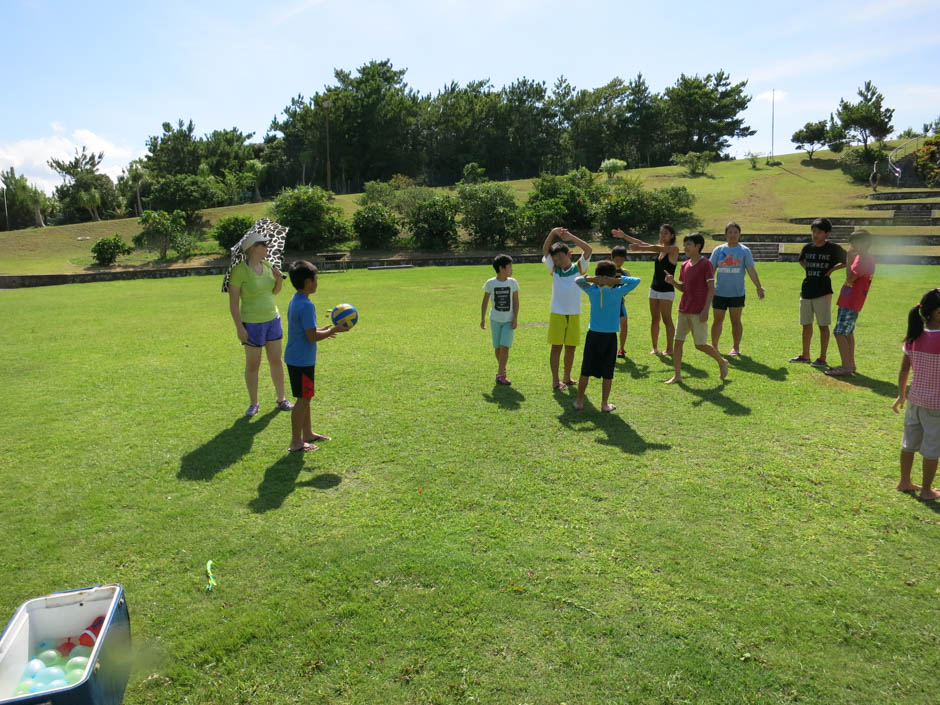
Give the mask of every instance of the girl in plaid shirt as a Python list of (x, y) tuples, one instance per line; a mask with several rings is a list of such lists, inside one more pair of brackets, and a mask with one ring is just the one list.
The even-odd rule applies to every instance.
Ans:
[[(896, 414), (908, 402), (900, 456), (901, 476), (897, 489), (906, 492), (919, 491), (920, 500), (929, 501), (940, 499), (940, 491), (931, 488), (940, 456), (940, 289), (933, 289), (925, 294), (917, 305), (909, 311), (907, 332), (902, 349), (904, 353), (898, 379), (898, 396), (892, 407)], [(922, 486), (912, 484), (911, 477), (914, 455), (918, 450), (923, 455)], [(907, 386), (909, 374), (913, 368), (914, 375), (909, 392)]]

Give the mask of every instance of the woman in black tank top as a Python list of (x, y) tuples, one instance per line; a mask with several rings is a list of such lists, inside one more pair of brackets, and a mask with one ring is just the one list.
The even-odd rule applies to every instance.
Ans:
[(666, 330), (666, 355), (672, 355), (675, 328), (672, 318), (672, 310), (675, 294), (674, 286), (665, 283), (665, 273), (674, 274), (678, 260), (679, 250), (676, 244), (676, 231), (670, 224), (662, 224), (659, 231), (659, 244), (653, 245), (628, 235), (618, 229), (611, 230), (613, 236), (630, 242), (630, 251), (657, 252), (649, 297), (651, 320), (650, 330), (652, 342), (651, 354), (661, 355), (658, 344), (660, 325), (661, 320)]

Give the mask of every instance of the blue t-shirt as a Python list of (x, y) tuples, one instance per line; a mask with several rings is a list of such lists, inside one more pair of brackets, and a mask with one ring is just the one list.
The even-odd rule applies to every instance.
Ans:
[(624, 296), (638, 286), (641, 280), (636, 277), (629, 277), (625, 276), (621, 278), (621, 285), (614, 287), (600, 287), (595, 284), (588, 283), (584, 277), (578, 276), (575, 282), (588, 296), (591, 304), (589, 329), (596, 332), (615, 333), (620, 330), (620, 319), (621, 303)]
[(715, 295), (725, 297), (740, 297), (745, 296), (745, 275), (747, 268), (754, 267), (753, 256), (749, 248), (739, 243), (734, 247), (724, 244), (717, 247), (711, 252), (710, 261), (715, 267), (716, 274)]
[(288, 340), (284, 353), (285, 363), (296, 367), (307, 367), (316, 365), (317, 344), (308, 341), (305, 331), (311, 329), (317, 329), (315, 304), (307, 296), (297, 291), (290, 301), (288, 311)]

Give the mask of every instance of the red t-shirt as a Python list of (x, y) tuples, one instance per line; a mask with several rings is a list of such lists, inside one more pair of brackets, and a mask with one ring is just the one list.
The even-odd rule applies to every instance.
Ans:
[(858, 311), (862, 309), (872, 282), (872, 276), (875, 270), (875, 260), (870, 254), (858, 254), (849, 266), (849, 270), (857, 277), (851, 286), (843, 284), (837, 304), (838, 307)]
[(708, 258), (703, 256), (693, 266), (690, 260), (686, 260), (681, 266), (679, 280), (683, 285), (683, 290), (678, 309), (679, 313), (699, 314), (704, 310), (708, 292), (708, 281), (713, 281), (715, 277), (715, 267)]

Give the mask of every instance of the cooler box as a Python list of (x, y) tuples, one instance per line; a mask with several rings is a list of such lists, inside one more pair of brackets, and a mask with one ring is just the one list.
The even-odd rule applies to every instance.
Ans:
[[(0, 637), (0, 704), (33, 705), (120, 705), (129, 676), (131, 666), (129, 614), (121, 585), (113, 584), (56, 593), (27, 601), (19, 607)], [(43, 643), (59, 645), (69, 637), (77, 644), (79, 636), (100, 616), (105, 617), (89, 656), (87, 667), (78, 682), (52, 690), (22, 695), (14, 695), (27, 664)]]

